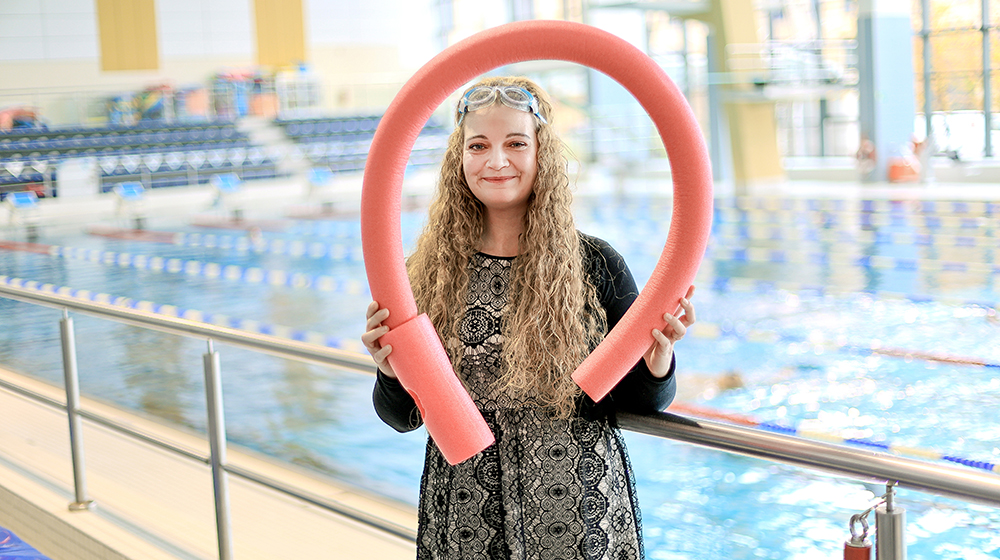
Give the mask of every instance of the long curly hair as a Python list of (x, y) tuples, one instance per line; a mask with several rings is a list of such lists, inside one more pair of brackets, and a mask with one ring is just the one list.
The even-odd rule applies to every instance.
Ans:
[[(537, 174), (524, 219), (524, 232), (519, 238), (519, 252), (512, 265), (508, 300), (501, 326), (503, 336), (502, 371), (497, 387), (519, 398), (531, 398), (543, 406), (552, 407), (557, 417), (572, 416), (580, 390), (570, 375), (604, 336), (607, 320), (584, 266), (580, 240), (571, 211), (572, 196), (562, 144), (550, 125), (536, 120), (537, 151)], [(465, 313), (470, 259), (480, 248), (484, 231), (485, 207), (471, 192), (463, 170), (464, 126), (459, 124), (450, 136), (435, 196), (430, 206), (428, 221), (406, 266), (418, 308), (432, 320), (456, 370), (460, 371), (463, 349), (458, 334)], [(551, 124), (553, 107), (544, 91), (526, 77), (486, 77), (472, 86), (517, 85), (529, 90), (539, 101), (540, 114)]]

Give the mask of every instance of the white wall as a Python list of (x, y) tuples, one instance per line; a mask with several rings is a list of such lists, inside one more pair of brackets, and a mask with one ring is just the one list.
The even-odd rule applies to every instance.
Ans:
[(247, 0), (159, 0), (156, 5), (161, 60), (189, 57), (223, 57), (230, 56), (250, 60), (255, 54), (253, 3)]
[(438, 26), (432, 0), (304, 0), (305, 31), (308, 60), (313, 71), (320, 76), (325, 106), (344, 108), (373, 108), (387, 105), (403, 83), (421, 66), (438, 52), (435, 42)]
[[(0, 0), (0, 63), (11, 61), (39, 61), (93, 58), (98, 56), (97, 30), (95, 4), (94, 0)], [(9, 87), (16, 77), (0, 73), (0, 87)]]
[[(206, 84), (214, 73), (228, 69), (253, 67), (256, 59), (255, 26), (253, 0), (156, 0), (160, 65), (157, 71), (101, 71), (96, 4), (94, 0), (0, 0), (0, 108), (21, 103), (39, 106), (51, 122), (60, 123), (77, 118), (85, 119), (87, 100), (97, 95), (139, 90), (152, 85), (167, 83), (179, 87), (197, 83)], [(435, 54), (437, 26), (431, 0), (304, 0), (305, 36), (308, 61), (323, 83), (325, 105), (329, 109), (384, 105), (412, 73)]]

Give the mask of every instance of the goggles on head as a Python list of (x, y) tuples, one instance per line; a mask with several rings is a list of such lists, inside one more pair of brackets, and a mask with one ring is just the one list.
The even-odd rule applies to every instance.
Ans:
[(473, 88), (466, 93), (458, 104), (458, 126), (462, 123), (466, 114), (494, 104), (498, 97), (501, 103), (510, 108), (530, 113), (536, 116), (541, 123), (547, 124), (546, 119), (540, 114), (538, 101), (527, 89), (513, 85), (505, 85), (503, 86), (480, 86)]

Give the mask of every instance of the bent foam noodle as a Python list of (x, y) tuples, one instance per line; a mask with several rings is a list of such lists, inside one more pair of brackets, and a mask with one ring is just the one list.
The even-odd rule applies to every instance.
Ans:
[(437, 333), (426, 314), (422, 314), (396, 327), (380, 338), (382, 345), (392, 345), (389, 361), (399, 380), (416, 402), (425, 425), (431, 437), (449, 463), (455, 465), (475, 455), (495, 442), (493, 434), (462, 384), (454, 373), (452, 365), (439, 340)]

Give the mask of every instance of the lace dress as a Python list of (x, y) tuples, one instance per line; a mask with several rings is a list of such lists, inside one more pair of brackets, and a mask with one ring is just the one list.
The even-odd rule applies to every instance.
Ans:
[[(624, 442), (608, 411), (609, 403), (583, 405), (578, 415), (568, 419), (551, 418), (548, 411), (530, 400), (518, 400), (492, 387), (500, 372), (502, 340), (500, 323), (507, 296), (512, 259), (477, 255), (472, 260), (466, 315), (459, 334), (466, 350), (461, 367), (472, 397), (495, 435), (496, 443), (474, 457), (455, 466), (449, 465), (433, 442), (428, 440), (420, 493), (417, 559), (503, 559), (548, 560), (577, 558), (626, 560), (643, 558), (640, 517), (632, 473)], [(664, 408), (674, 394), (672, 371), (668, 381), (656, 380), (647, 371), (630, 372), (632, 389), (640, 394), (623, 397), (636, 408)], [(380, 416), (398, 429), (414, 428), (414, 412), (406, 407), (405, 390), (394, 380), (379, 374), (375, 396), (376, 406), (394, 406), (399, 426), (385, 417), (391, 414), (379, 409)], [(633, 281), (624, 309), (636, 295)]]

